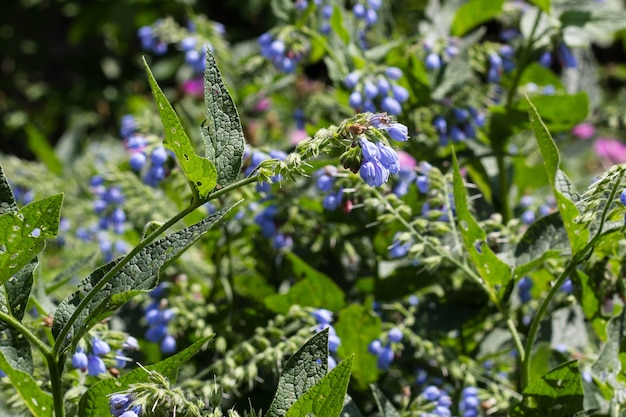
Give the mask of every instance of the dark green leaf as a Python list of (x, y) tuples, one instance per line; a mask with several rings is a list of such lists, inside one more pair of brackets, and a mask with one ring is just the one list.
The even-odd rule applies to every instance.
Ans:
[(0, 165), (0, 215), (12, 212), (18, 211), (18, 207), (15, 200), (10, 186), (7, 179), (4, 174), (2, 167)]
[(350, 396), (346, 394), (345, 397), (343, 408), (340, 414), (341, 417), (363, 417), (361, 413), (351, 397)]
[(471, 0), (459, 7), (452, 24), (452, 35), (461, 37), (475, 27), (492, 19), (498, 16), (502, 10), (504, 0)]
[[(102, 380), (92, 385), (81, 398), (79, 405), (79, 417), (87, 417), (110, 416), (109, 400), (108, 395), (126, 390), (132, 384), (148, 381), (148, 375), (144, 369), (138, 368), (118, 378), (110, 378)], [(157, 363), (144, 367), (149, 371), (156, 371), (175, 383), (178, 373), (181, 366), (195, 355), (213, 336), (208, 336), (203, 338), (177, 354)]]
[[(140, 292), (148, 291), (154, 288), (158, 282), (159, 272), (173, 261), (220, 221), (223, 216), (235, 206), (231, 206), (214, 213), (202, 221), (151, 243), (143, 249), (108, 282), (87, 304), (72, 325), (72, 329), (68, 333), (69, 337), (56, 343), (61, 343), (61, 352), (65, 351), (72, 343), (76, 343), (82, 335), (97, 323), (113, 314), (118, 307)], [(118, 259), (100, 267), (82, 281), (77, 291), (61, 302), (55, 314), (52, 330), (54, 335), (58, 336), (87, 294), (91, 292), (98, 283), (120, 260)]]
[(559, 213), (552, 213), (539, 219), (530, 225), (517, 245), (514, 252), (514, 256), (516, 269), (516, 275), (520, 276), (524, 274), (547, 259), (560, 256), (565, 251), (570, 252), (570, 248), (567, 233), (563, 226), (563, 222)]
[(557, 202), (557, 207), (562, 218), (564, 227), (567, 233), (573, 255), (585, 246), (589, 237), (589, 230), (585, 227), (579, 224), (574, 220), (579, 216), (579, 212), (571, 197), (573, 192), (567, 184), (567, 195), (562, 191), (564, 183), (567, 183), (564, 179), (565, 175), (559, 170), (560, 160), (558, 150), (547, 128), (543, 122), (537, 110), (528, 98), (530, 122), (533, 129), (544, 161), (544, 165)]
[(265, 298), (264, 302), (267, 307), (273, 311), (284, 314), (288, 312), (292, 305), (297, 304), (303, 306), (326, 308), (330, 310), (337, 310), (341, 308), (345, 305), (345, 297), (344, 293), (338, 285), (329, 277), (307, 264), (301, 259), (293, 253), (288, 253), (286, 256), (290, 261), (294, 277), (299, 280), (286, 294), (273, 294)]
[(330, 20), (330, 24), (332, 29), (334, 33), (338, 35), (345, 45), (350, 44), (350, 34), (345, 25), (344, 20), (343, 14), (342, 12), (343, 8), (338, 5), (335, 5)]
[(206, 197), (215, 187), (217, 183), (217, 173), (215, 165), (209, 159), (201, 157), (197, 155), (190, 140), (187, 135), (176, 113), (157, 83), (144, 57), (143, 60), (150, 85), (164, 129), (165, 136), (164, 145), (174, 152), (180, 165), (194, 192), (194, 194), (198, 194), (200, 198)]
[(224, 84), (214, 57), (211, 51), (207, 47), (206, 56), (206, 68), (204, 76), (204, 92), (206, 111), (206, 120), (204, 125), (201, 129), (201, 135), (205, 144), (206, 157), (213, 162), (217, 171), (217, 181), (220, 186), (225, 186), (236, 180), (241, 170), (244, 147), (244, 136), (239, 116), (233, 100)]
[[(354, 353), (355, 355), (352, 371), (354, 379), (353, 381), (358, 389), (366, 389), (369, 384), (376, 381), (379, 373), (376, 365), (377, 357), (368, 352), (368, 344), (380, 336), (382, 330), (380, 317), (373, 313), (370, 309), (363, 305), (359, 304), (353, 304), (340, 311), (337, 321), (334, 326), (341, 339), (341, 343), (338, 351), (339, 356), (346, 357)], [(354, 329), (359, 329), (359, 331), (354, 331)]]
[(302, 346), (286, 363), (279, 380), (276, 394), (265, 416), (268, 417), (283, 417), (292, 405), (312, 387), (316, 384), (327, 374), (328, 366), (327, 362), (328, 358), (328, 329), (324, 329), (315, 335)]
[(583, 402), (584, 396), (582, 382), (577, 361), (570, 361), (556, 368), (534, 382), (525, 389), (523, 395), (523, 400), (512, 408), (508, 414), (512, 417), (568, 417), (583, 410)]
[[(587, 118), (589, 110), (589, 104), (587, 94), (583, 92), (571, 95), (562, 94), (552, 95), (541, 95), (532, 97), (532, 104), (536, 109), (547, 129), (556, 132), (570, 129)], [(518, 102), (516, 108), (521, 111), (529, 111), (528, 100)]]
[(33, 416), (38, 417), (53, 417), (53, 401), (52, 396), (48, 393), (43, 391), (30, 373), (12, 368), (5, 357), (4, 353), (0, 350), (0, 367), (7, 375), (13, 386)]
[(550, 0), (529, 0), (531, 1), (529, 2), (534, 4), (543, 11), (548, 14), (550, 13)]
[(512, 276), (512, 268), (507, 264), (496, 256), (487, 243), (487, 237), (485, 232), (471, 214), (468, 205), (466, 192), (464, 182), (460, 172), (456, 156), (453, 152), (454, 198), (460, 231), (466, 249), (480, 275), (489, 289), (492, 300), (496, 299), (497, 287), (504, 289)]
[[(0, 291), (0, 309), (20, 321), (23, 319), (33, 283), (33, 272), (38, 264), (37, 258), (35, 258), (6, 282), (2, 291)], [(4, 354), (5, 358), (12, 368), (18, 370), (31, 374), (33, 373), (33, 363), (30, 342), (11, 326), (4, 322), (0, 322), (0, 351)]]
[(343, 407), (344, 400), (350, 378), (353, 355), (341, 362), (333, 369), (312, 387), (293, 404), (286, 413), (286, 417), (297, 417), (311, 415), (318, 417), (337, 417), (340, 413)]
[(371, 389), (379, 411), (383, 417), (401, 417), (401, 415), (395, 408), (391, 402), (387, 398), (380, 390), (377, 386), (372, 384)]
[(17, 272), (34, 258), (45, 247), (45, 240), (56, 236), (59, 224), (60, 212), (64, 194), (58, 194), (34, 202), (24, 207), (18, 212), (13, 211), (0, 215), (0, 284), (5, 282), (9, 277)]

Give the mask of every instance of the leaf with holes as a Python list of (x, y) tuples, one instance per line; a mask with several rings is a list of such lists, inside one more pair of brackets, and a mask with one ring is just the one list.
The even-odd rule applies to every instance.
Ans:
[(485, 232), (471, 214), (468, 205), (466, 192), (464, 182), (460, 172), (456, 156), (453, 152), (453, 166), (454, 198), (459, 227), (463, 239), (464, 245), (474, 265), (483, 279), (489, 291), (490, 298), (496, 302), (498, 288), (503, 291), (512, 277), (512, 268), (507, 264), (496, 256), (487, 243), (487, 237)]
[(0, 215), (0, 285), (26, 265), (44, 248), (46, 239), (55, 237), (58, 230), (63, 194), (58, 194), (34, 202), (17, 211), (11, 211)]
[(0, 351), (0, 367), (7, 376), (16, 392), (25, 404), (34, 417), (53, 417), (53, 401), (52, 396), (48, 393), (43, 391), (30, 373), (12, 368), (4, 353)]
[(552, 213), (539, 219), (530, 225), (515, 248), (514, 256), (516, 271), (516, 275), (520, 276), (525, 274), (549, 258), (559, 257), (563, 254), (569, 254), (570, 250), (568, 238), (561, 217), (559, 213)]
[(201, 198), (205, 198), (215, 187), (217, 183), (217, 173), (215, 165), (209, 159), (201, 157), (197, 155), (176, 113), (156, 81), (144, 57), (143, 60), (150, 85), (164, 129), (165, 136), (164, 145), (174, 152), (186, 177), (192, 188), (193, 192)]

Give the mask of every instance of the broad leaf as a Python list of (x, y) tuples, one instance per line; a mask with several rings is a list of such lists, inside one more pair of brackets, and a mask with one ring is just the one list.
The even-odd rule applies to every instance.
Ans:
[(491, 299), (495, 301), (497, 298), (496, 294), (498, 290), (506, 288), (508, 282), (512, 276), (512, 268), (507, 264), (496, 256), (487, 243), (487, 237), (485, 232), (471, 214), (468, 205), (466, 192), (464, 182), (460, 172), (456, 156), (453, 152), (454, 196), (459, 228), (466, 249), (480, 275), (489, 289)]
[(401, 417), (401, 414), (397, 411), (393, 405), (376, 385), (372, 384), (371, 389), (379, 411), (382, 417)]
[[(368, 352), (368, 346), (371, 341), (378, 338), (382, 330), (380, 317), (372, 312), (371, 309), (359, 304), (353, 304), (340, 311), (338, 319), (334, 326), (335, 329), (341, 337), (341, 343), (339, 347), (338, 353), (340, 357), (346, 357), (353, 353), (355, 354), (352, 369), (353, 381), (358, 389), (366, 389), (369, 384), (376, 381), (379, 373), (376, 365), (377, 357)], [(358, 328), (358, 332), (353, 330)]]
[(560, 157), (556, 146), (547, 128), (543, 122), (537, 110), (527, 97), (529, 109), (530, 122), (533, 129), (544, 161), (544, 165), (557, 202), (557, 207), (563, 220), (563, 224), (568, 236), (573, 255), (575, 254), (585, 246), (589, 238), (589, 230), (579, 224), (574, 220), (580, 215), (578, 209), (571, 198), (572, 193), (571, 189), (565, 190), (564, 184), (567, 184), (565, 188), (570, 188), (565, 175), (559, 168), (560, 162)]
[[(541, 95), (532, 97), (532, 104), (540, 116), (547, 129), (555, 132), (569, 130), (587, 118), (589, 111), (589, 101), (586, 93), (581, 92), (573, 95), (562, 94), (552, 95)], [(529, 111), (528, 99), (520, 102), (514, 107), (523, 112)]]
[(303, 345), (286, 363), (279, 380), (276, 394), (265, 416), (268, 417), (281, 417), (285, 415), (294, 403), (327, 374), (328, 366), (327, 362), (328, 358), (328, 329), (324, 329), (316, 334)]
[(52, 396), (48, 393), (43, 391), (30, 373), (12, 368), (5, 357), (4, 353), (0, 351), (0, 367), (7, 375), (20, 398), (21, 398), (34, 417), (53, 417), (53, 401)]
[(337, 310), (341, 308), (345, 305), (345, 297), (344, 293), (338, 285), (329, 277), (307, 264), (293, 253), (288, 253), (286, 256), (291, 263), (293, 275), (300, 281), (293, 285), (286, 294), (274, 294), (267, 297), (263, 300), (266, 306), (273, 311), (284, 314), (287, 313), (292, 305), (297, 304), (303, 306), (326, 308), (330, 310)]
[(471, 0), (459, 7), (452, 24), (452, 35), (461, 37), (475, 27), (499, 15), (502, 9), (505, 0)]
[(8, 213), (17, 211), (18, 207), (15, 200), (10, 186), (7, 179), (4, 174), (2, 167), (0, 165), (0, 215)]
[[(0, 308), (3, 312), (8, 314), (20, 321), (23, 319), (30, 295), (33, 283), (33, 271), (39, 263), (36, 257), (22, 269), (7, 281), (4, 285), (3, 291), (0, 291)], [(0, 351), (4, 354), (5, 358), (12, 368), (32, 375), (33, 370), (33, 363), (30, 342), (11, 326), (5, 322), (0, 322)]]
[(570, 361), (556, 368), (531, 384), (524, 391), (522, 401), (514, 406), (508, 414), (512, 417), (566, 417), (571, 416), (583, 410), (583, 387), (577, 361)]
[[(132, 384), (148, 381), (148, 375), (144, 369), (138, 368), (118, 378), (110, 378), (102, 380), (92, 385), (81, 398), (79, 405), (79, 417), (89, 417), (106, 416), (110, 415), (109, 400), (108, 395), (126, 390)], [(157, 363), (144, 367), (149, 371), (156, 371), (175, 383), (178, 373), (181, 366), (195, 355), (213, 336), (208, 336), (203, 338), (177, 354)]]
[(165, 134), (164, 145), (175, 153), (178, 161), (195, 194), (202, 198), (206, 197), (215, 187), (217, 183), (217, 173), (215, 165), (209, 159), (201, 157), (197, 155), (176, 113), (156, 81), (144, 57), (143, 60), (151, 89), (156, 102), (158, 111), (163, 125)]
[(206, 157), (212, 161), (217, 171), (217, 180), (218, 186), (225, 186), (236, 180), (239, 175), (243, 161), (244, 141), (244, 136), (238, 112), (233, 100), (225, 86), (213, 55), (207, 47), (206, 56), (206, 68), (204, 78), (204, 92), (206, 111), (206, 122), (201, 129), (201, 133), (205, 146)]
[(78, 313), (77, 319), (72, 323), (67, 338), (56, 343), (61, 343), (61, 352), (66, 350), (72, 344), (77, 343), (81, 336), (98, 322), (111, 315), (123, 304), (138, 293), (148, 291), (154, 288), (158, 282), (159, 272), (173, 261), (220, 221), (223, 216), (231, 210), (233, 206), (215, 212), (202, 221), (151, 243), (143, 249), (108, 282), (103, 286), (85, 306), (81, 305), (87, 294), (91, 293), (101, 280), (120, 260), (113, 261), (99, 268), (81, 282), (77, 291), (61, 302), (55, 314), (52, 330), (55, 337), (67, 326), (70, 318), (80, 306), (85, 308)]
[(563, 222), (559, 213), (552, 213), (539, 219), (530, 225), (515, 248), (514, 255), (517, 276), (523, 275), (547, 259), (560, 256), (564, 252), (569, 252), (570, 248), (567, 234), (563, 226)]
[(289, 409), (285, 416), (288, 417), (297, 417), (311, 415), (318, 417), (337, 417), (342, 409), (350, 377), (353, 356), (351, 356), (341, 362), (297, 400)]
[(17, 212), (13, 211), (0, 215), (0, 284), (4, 282), (32, 260), (45, 247), (45, 240), (56, 236), (58, 230), (61, 206), (63, 199), (63, 194), (58, 194), (34, 202), (24, 207)]

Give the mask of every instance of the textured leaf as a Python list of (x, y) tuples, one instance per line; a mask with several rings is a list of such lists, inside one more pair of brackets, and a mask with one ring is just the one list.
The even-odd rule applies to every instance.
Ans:
[(505, 0), (471, 0), (459, 7), (452, 24), (452, 35), (461, 37), (475, 27), (499, 15), (502, 9)]
[(164, 129), (165, 136), (164, 145), (174, 152), (181, 167), (186, 177), (196, 193), (202, 198), (206, 197), (215, 187), (217, 183), (217, 173), (215, 165), (209, 159), (201, 157), (197, 155), (176, 113), (157, 83), (144, 57), (143, 61), (148, 77), (150, 85)]
[[(338, 353), (340, 357), (346, 357), (353, 353), (355, 354), (352, 369), (353, 381), (358, 389), (366, 389), (370, 383), (375, 382), (379, 375), (376, 365), (377, 357), (368, 352), (368, 346), (371, 341), (379, 337), (382, 330), (380, 317), (372, 313), (371, 309), (359, 304), (352, 304), (341, 311), (334, 327), (341, 339), (341, 343), (339, 347)], [(358, 332), (353, 330), (358, 328)]]
[(312, 387), (291, 406), (286, 414), (286, 417), (297, 417), (311, 415), (318, 417), (337, 417), (340, 413), (343, 407), (344, 400), (350, 378), (353, 356), (351, 356), (341, 362), (333, 369)]
[(31, 374), (23, 371), (12, 368), (2, 352), (0, 350), (0, 367), (7, 375), (13, 386), (33, 416), (38, 417), (52, 417), (53, 413), (53, 400), (51, 395), (41, 389)]
[[(133, 383), (148, 382), (148, 375), (144, 369), (138, 368), (118, 378), (110, 378), (102, 380), (92, 385), (81, 398), (79, 405), (79, 417), (88, 417), (109, 416), (110, 412), (108, 395), (126, 390)], [(182, 365), (193, 357), (213, 336), (207, 336), (196, 342), (184, 350), (162, 361), (145, 367), (148, 371), (155, 371), (161, 374), (173, 382), (176, 381), (179, 369)]]
[(213, 55), (207, 47), (206, 55), (207, 59), (204, 80), (204, 88), (206, 112), (206, 121), (201, 130), (202, 137), (205, 144), (206, 157), (214, 163), (217, 170), (217, 179), (219, 186), (225, 186), (236, 180), (239, 175), (243, 161), (244, 141), (244, 136), (238, 112), (233, 100), (224, 84)]
[(297, 304), (303, 306), (326, 308), (330, 310), (337, 310), (341, 308), (345, 305), (345, 297), (344, 293), (338, 285), (329, 277), (307, 264), (293, 253), (288, 253), (286, 256), (291, 263), (293, 275), (300, 281), (293, 285), (286, 294), (273, 294), (265, 298), (264, 302), (267, 307), (275, 312), (284, 314), (288, 312), (292, 305)]
[(496, 256), (487, 243), (487, 237), (485, 232), (471, 214), (468, 205), (466, 192), (464, 182), (460, 172), (455, 153), (453, 155), (454, 191), (454, 198), (459, 225), (460, 232), (463, 238), (464, 245), (472, 260), (474, 265), (490, 290), (490, 297), (495, 301), (497, 288), (505, 289), (512, 276), (512, 268)]
[(577, 361), (570, 361), (549, 372), (540, 379), (535, 381), (524, 390), (522, 401), (514, 406), (508, 414), (512, 417), (567, 417), (583, 410), (583, 400), (584, 396), (582, 382), (578, 367)]
[[(233, 206), (215, 212), (202, 221), (151, 243), (143, 249), (126, 265), (120, 270), (118, 274), (99, 290), (95, 296), (79, 314), (65, 340), (56, 342), (61, 344), (61, 352), (65, 351), (72, 342), (76, 343), (84, 333), (100, 321), (114, 313), (116, 309), (138, 293), (148, 291), (154, 288), (158, 281), (159, 272), (191, 246), (219, 221)], [(67, 326), (70, 318), (87, 294), (90, 293), (107, 272), (119, 262), (119, 258), (99, 268), (81, 282), (78, 290), (60, 303), (55, 314), (52, 330), (55, 337)]]
[(316, 334), (303, 345), (287, 362), (279, 380), (276, 394), (266, 414), (266, 417), (283, 417), (294, 403), (306, 392), (323, 378), (327, 374), (328, 366), (327, 362), (328, 356), (328, 329), (324, 329)]
[(560, 158), (557, 148), (548, 130), (536, 109), (527, 97), (529, 109), (530, 122), (535, 134), (544, 161), (544, 165), (557, 202), (557, 207), (563, 220), (563, 224), (568, 236), (572, 253), (575, 254), (585, 246), (589, 237), (589, 230), (583, 226), (574, 221), (579, 215), (579, 211), (571, 198), (572, 192), (568, 183), (566, 191), (564, 189), (565, 179), (565, 175), (559, 170)]
[(401, 417), (401, 415), (395, 408), (391, 402), (387, 398), (380, 390), (377, 386), (372, 384), (371, 389), (379, 411), (383, 417)]
[(63, 194), (58, 194), (34, 202), (24, 207), (18, 212), (13, 211), (0, 215), (0, 283), (4, 283), (10, 276), (14, 274), (31, 261), (44, 248), (46, 239), (56, 236), (58, 230), (60, 211), (63, 199)]
[(570, 248), (567, 234), (563, 226), (563, 222), (559, 213), (552, 213), (539, 219), (530, 225), (517, 245), (514, 252), (514, 256), (516, 269), (516, 275), (521, 276), (545, 260), (552, 257), (557, 257), (565, 251), (569, 252)]
[(0, 165), (0, 215), (2, 215), (11, 212), (17, 211), (18, 207), (15, 200), (10, 186), (7, 179), (4, 174), (2, 167)]
[[(33, 271), (38, 264), (37, 257), (7, 281), (4, 285), (3, 291), (0, 291), (0, 308), (3, 312), (8, 314), (20, 321), (23, 319), (33, 283)], [(0, 321), (0, 351), (4, 354), (5, 358), (12, 368), (31, 374), (33, 371), (33, 363), (30, 342), (11, 326), (6, 323)]]
[(345, 397), (343, 408), (340, 414), (341, 417), (363, 417), (361, 413), (356, 405), (354, 401), (350, 396), (346, 394)]

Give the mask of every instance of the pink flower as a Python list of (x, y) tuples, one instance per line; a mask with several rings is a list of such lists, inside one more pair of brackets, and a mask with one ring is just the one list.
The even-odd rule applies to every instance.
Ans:
[(295, 129), (291, 132), (290, 137), (290, 144), (292, 145), (296, 145), (300, 142), (305, 139), (309, 136), (306, 131), (307, 130), (301, 129)]
[(572, 130), (572, 134), (577, 137), (581, 139), (588, 139), (592, 138), (595, 133), (595, 128), (592, 124), (588, 123), (583, 123), (576, 125)]
[(594, 144), (594, 150), (596, 154), (608, 164), (618, 164), (626, 162), (626, 144), (612, 138), (598, 138)]
[(411, 155), (404, 151), (398, 150), (400, 151), (397, 151), (400, 167), (402, 170), (413, 171), (416, 167), (416, 161)]
[(184, 92), (189, 95), (197, 97), (203, 97), (204, 91), (204, 83), (202, 77), (191, 79), (184, 82), (182, 87)]

